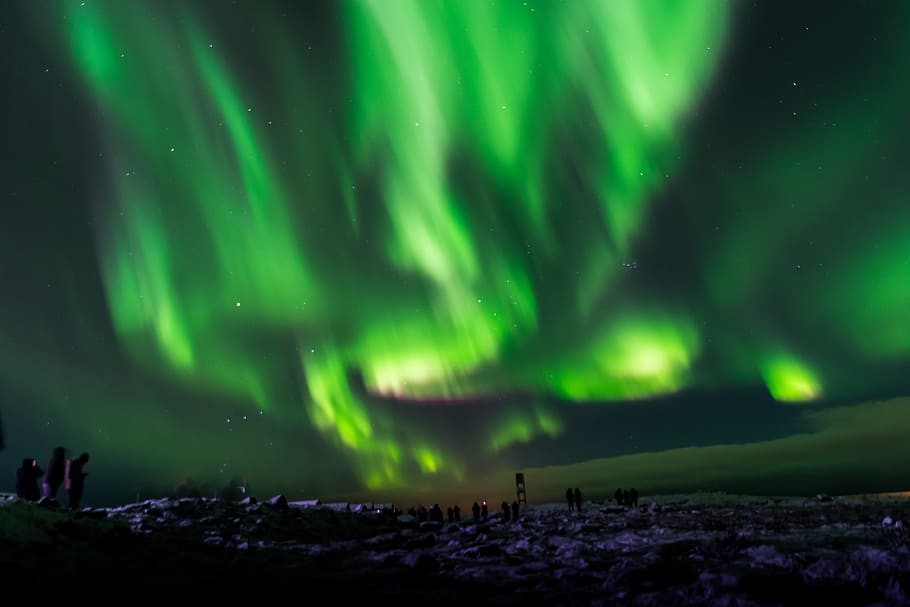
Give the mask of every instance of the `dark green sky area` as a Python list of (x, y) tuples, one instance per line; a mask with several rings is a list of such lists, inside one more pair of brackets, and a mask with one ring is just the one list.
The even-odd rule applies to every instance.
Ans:
[(592, 498), (633, 482), (646, 492), (720, 487), (761, 493), (906, 489), (910, 482), (910, 372), (910, 77), (910, 3), (834, 2), (391, 0), (314, 2), (33, 0), (5, 4), (0, 13), (3, 136), (0, 145), (0, 393), (5, 447), (0, 454), (0, 490), (12, 490), (16, 464), (29, 455), (44, 461), (56, 444), (93, 454), (86, 501), (108, 503), (164, 492), (186, 477), (218, 487), (239, 475), (257, 492), (319, 497), (509, 494), (512, 472), (526, 470), (537, 500), (557, 499), (561, 485), (582, 483)]

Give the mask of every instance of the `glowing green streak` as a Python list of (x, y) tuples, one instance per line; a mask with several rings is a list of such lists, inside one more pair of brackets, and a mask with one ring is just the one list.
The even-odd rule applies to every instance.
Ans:
[[(448, 160), (467, 148), (476, 154), (472, 160), (493, 182), (520, 194), (499, 204), (520, 204), (520, 214), (507, 205), (513, 227), (542, 251), (548, 251), (552, 235), (545, 223), (549, 176), (544, 172), (544, 155), (554, 137), (575, 128), (568, 116), (590, 105), (603, 134), (592, 161), (581, 161), (592, 192), (599, 192), (612, 244), (584, 243), (593, 253), (577, 296), (583, 312), (589, 312), (614, 272), (605, 269), (627, 252), (648, 198), (664, 177), (653, 169), (671, 157), (677, 120), (702, 90), (718, 52), (726, 15), (725, 6), (704, 2), (645, 3), (641, 5), (574, 4), (558, 9), (543, 5), (538, 13), (520, 5), (399, 2), (356, 2), (349, 5), (358, 95), (353, 105), (352, 130), (363, 135), (356, 140), (359, 162), (365, 167), (384, 166), (382, 188), (391, 221), (389, 257), (401, 270), (420, 272), (436, 286), (432, 332), (423, 333), (423, 320), (405, 321), (407, 329), (394, 331), (400, 351), (364, 365), (367, 382), (382, 392), (421, 394), (458, 392), (457, 381), (476, 367), (497, 357), (507, 336), (499, 327), (527, 332), (538, 315), (525, 314), (502, 323), (472, 304), (483, 286), (516, 275), (517, 255), (486, 251), (478, 240), (483, 233), (470, 231), (466, 213), (479, 201), (463, 200), (457, 193), (462, 186), (445, 171)], [(359, 349), (361, 360), (394, 332), (382, 330)], [(458, 334), (466, 336), (457, 347), (446, 347), (449, 323)], [(481, 298), (501, 316), (504, 297)], [(605, 370), (626, 378), (631, 373), (615, 364)], [(534, 291), (526, 292), (523, 308), (532, 311)], [(602, 382), (592, 376), (572, 383)], [(489, 269), (496, 263), (502, 270), (498, 276)]]
[(707, 2), (681, 2), (621, 2), (573, 3), (569, 5), (564, 31), (575, 33), (563, 37), (561, 64), (580, 81), (602, 132), (604, 160), (586, 167), (589, 178), (600, 193), (607, 228), (620, 255), (626, 255), (648, 203), (648, 194), (659, 189), (677, 146), (675, 129), (679, 116), (698, 98), (719, 55), (726, 19), (727, 5)]
[[(823, 300), (819, 308), (844, 337), (851, 348), (872, 360), (893, 360), (907, 355), (910, 351), (910, 325), (907, 321), (910, 298), (910, 231), (907, 227), (910, 217), (895, 217), (875, 232), (872, 241), (857, 250), (852, 250), (842, 266), (842, 270), (827, 280), (821, 291)], [(848, 322), (839, 323), (839, 319), (848, 319)]]
[(762, 366), (762, 373), (769, 391), (776, 400), (786, 402), (794, 402), (811, 401), (821, 396), (821, 387), (815, 375), (805, 366), (793, 358), (786, 356), (769, 357)]
[[(84, 6), (75, 11), (68, 32), (75, 53), (108, 116), (112, 154), (113, 202), (107, 207), (109, 231), (98, 235), (105, 260), (105, 280), (112, 313), (121, 336), (142, 361), (157, 358), (147, 345), (156, 343), (162, 359), (186, 377), (191, 373), (205, 384), (248, 395), (261, 406), (265, 406), (271, 372), (242, 352), (245, 337), (223, 338), (224, 328), (242, 319), (282, 322), (300, 313), (300, 302), (311, 298), (313, 291), (278, 179), (271, 172), (267, 147), (254, 130), (254, 119), (239, 100), (239, 93), (202, 34), (190, 27), (178, 28), (162, 18), (151, 27), (140, 9)], [(139, 60), (160, 55), (161, 40), (172, 40), (162, 62), (168, 66), (142, 70)], [(193, 49), (189, 59), (173, 50), (180, 47)], [(137, 156), (145, 162), (129, 162)]]
[[(306, 399), (312, 403), (308, 410), (314, 425), (324, 432), (335, 437), (340, 444), (356, 456), (357, 467), (368, 489), (395, 486), (406, 481), (403, 471), (414, 465), (421, 474), (434, 475), (445, 472), (459, 478), (463, 473), (460, 465), (452, 456), (431, 445), (421, 437), (421, 432), (403, 422), (395, 423), (386, 416), (369, 411), (367, 404), (352, 392), (348, 382), (347, 371), (342, 355), (331, 347), (325, 347), (316, 353), (301, 349), (301, 360), (304, 369), (308, 393)], [(411, 443), (406, 447), (401, 445)]]
[(563, 424), (558, 416), (542, 407), (535, 406), (526, 410), (514, 410), (506, 412), (506, 416), (493, 429), (489, 444), (490, 450), (494, 452), (500, 451), (516, 443), (525, 443), (529, 442), (541, 434), (552, 437), (557, 436), (563, 431)]
[[(624, 398), (670, 391), (685, 385), (700, 342), (688, 319), (659, 314), (614, 318), (594, 318), (599, 302), (616, 287), (618, 263), (633, 251), (637, 232), (679, 144), (682, 118), (707, 84), (724, 31), (727, 5), (708, 1), (552, 4), (368, 1), (344, 3), (342, 24), (351, 50), (347, 82), (327, 79), (301, 55), (294, 35), (280, 19), (266, 20), (266, 65), (246, 65), (227, 43), (208, 33), (199, 15), (183, 7), (172, 15), (154, 4), (72, 3), (65, 8), (64, 39), (98, 110), (110, 162), (109, 183), (97, 186), (102, 223), (97, 236), (106, 294), (118, 336), (138, 362), (184, 382), (243, 398), (276, 412), (302, 398), (312, 424), (347, 452), (369, 488), (405, 483), (409, 474), (461, 474), (462, 463), (436, 445), (443, 429), (417, 428), (376, 410), (348, 384), (349, 373), (360, 373), (369, 392), (391, 397), (467, 395), (512, 381), (510, 387), (550, 390), (567, 399)], [(557, 414), (535, 408), (481, 432), (494, 451), (563, 429)], [(585, 231), (557, 226), (566, 190), (591, 209), (596, 228)], [(566, 291), (570, 309), (582, 310), (582, 318), (564, 318), (560, 307), (542, 305), (553, 289)], [(305, 391), (277, 358), (298, 347)], [(564, 281), (564, 253), (570, 251), (583, 277)], [(562, 158), (564, 142), (579, 139), (578, 149)], [(567, 357), (550, 354), (555, 345), (579, 354)], [(280, 93), (259, 90), (279, 82)], [(334, 125), (327, 110), (342, 113)]]
[[(183, 323), (183, 318), (176, 309), (177, 296), (171, 283), (171, 262), (168, 244), (159, 220), (149, 205), (138, 202), (129, 209), (137, 221), (126, 223), (114, 236), (116, 249), (129, 251), (129, 256), (107, 257), (105, 271), (109, 293), (113, 294), (119, 305), (112, 308), (115, 327), (121, 334), (140, 335), (150, 329), (159, 350), (175, 368), (191, 371), (194, 363), (193, 349), (188, 330)], [(125, 191), (125, 200), (138, 200)], [(135, 339), (129, 345), (137, 346)]]
[(685, 319), (659, 315), (648, 316), (634, 315), (619, 320), (604, 329), (583, 357), (571, 357), (564, 362), (565, 366), (552, 374), (550, 382), (554, 391), (561, 396), (574, 400), (632, 398), (637, 398), (675, 391), (687, 385), (691, 363), (699, 352), (700, 344), (698, 333), (692, 324)]
[[(760, 334), (732, 341), (759, 342), (758, 348), (747, 346), (737, 370), (759, 368), (773, 395), (782, 400), (803, 400), (821, 397), (822, 386), (829, 395), (845, 385), (864, 383), (862, 366), (898, 362), (910, 352), (907, 317), (909, 255), (905, 187), (893, 185), (894, 168), (885, 160), (903, 155), (904, 137), (892, 125), (902, 120), (910, 93), (904, 75), (910, 65), (910, 46), (904, 36), (895, 36), (888, 69), (869, 71), (864, 67), (835, 81), (822, 83), (812, 94), (829, 98), (826, 104), (796, 102), (801, 96), (782, 96), (788, 106), (774, 136), (743, 147), (742, 161), (721, 192), (725, 203), (711, 223), (715, 223), (717, 243), (709, 243), (713, 254), (706, 259), (710, 295), (716, 308), (733, 312), (742, 325)], [(790, 338), (801, 354), (794, 363), (789, 354), (762, 355), (767, 334), (788, 335), (795, 329), (801, 334)], [(895, 22), (905, 22), (908, 16), (906, 7), (895, 8)], [(754, 381), (753, 371), (742, 373), (744, 381)], [(812, 361), (811, 370), (803, 367), (802, 356)]]
[[(307, 384), (314, 406), (311, 410), (315, 425), (322, 429), (335, 431), (344, 445), (351, 448), (362, 447), (372, 436), (373, 430), (365, 407), (356, 400), (349, 388), (342, 359), (336, 354), (328, 352), (316, 357), (305, 358), (304, 363), (307, 373)], [(396, 448), (392, 448), (385, 454), (395, 461), (401, 456)]]

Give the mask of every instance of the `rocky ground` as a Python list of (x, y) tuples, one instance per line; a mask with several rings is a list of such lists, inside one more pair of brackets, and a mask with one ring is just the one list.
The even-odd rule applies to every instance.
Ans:
[(366, 506), (359, 512), (324, 506), (289, 505), (280, 498), (272, 503), (238, 504), (209, 499), (152, 500), (116, 508), (90, 508), (73, 513), (12, 500), (0, 505), (0, 569), (21, 584), (71, 583), (98, 593), (121, 594), (130, 601), (187, 594), (223, 599), (326, 595), (333, 600), (451, 603), (581, 605), (910, 605), (910, 538), (902, 522), (910, 520), (910, 500), (899, 498), (751, 498), (718, 494), (645, 498), (637, 508), (589, 501), (581, 512), (569, 512), (563, 504), (527, 507), (518, 522), (505, 523), (494, 513), (487, 522), (419, 523), (411, 517), (380, 514)]

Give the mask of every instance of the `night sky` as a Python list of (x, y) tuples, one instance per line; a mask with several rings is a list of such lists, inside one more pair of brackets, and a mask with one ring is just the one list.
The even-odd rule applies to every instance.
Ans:
[(910, 489), (910, 289), (910, 3), (834, 2), (395, 0), (311, 2), (140, 0), (21, 0), (0, 8), (0, 120), (0, 399), (5, 447), (0, 454), (0, 490), (13, 491), (15, 467), (27, 455), (45, 462), (55, 444), (92, 453), (85, 502), (113, 503), (161, 494), (188, 477), (217, 491), (235, 476), (246, 479), (254, 493), (330, 499), (512, 496), (514, 471), (526, 471), (531, 501), (555, 500), (568, 484), (595, 498), (632, 483), (649, 492), (717, 488), (758, 493), (853, 492)]

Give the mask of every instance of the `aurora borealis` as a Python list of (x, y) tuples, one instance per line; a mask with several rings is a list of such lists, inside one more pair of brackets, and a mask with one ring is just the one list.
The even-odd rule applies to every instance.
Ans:
[[(910, 355), (910, 174), (906, 170), (910, 8), (900, 3), (840, 3), (834, 6), (684, 0), (595, 2), (373, 0), (310, 3), (75, 0), (17, 3), (3, 19), (7, 104), (0, 279), (0, 394), (8, 468), (33, 448), (40, 459), (56, 443), (90, 451), (109, 500), (172, 485), (186, 476), (221, 485), (234, 475), (296, 497), (473, 485), (517, 469), (592, 465), (601, 458), (738, 445), (754, 454), (781, 444), (806, 461), (825, 461), (826, 438), (840, 422), (860, 440), (850, 453), (903, 447), (879, 419), (910, 420), (905, 401), (862, 403), (907, 394)], [(865, 488), (862, 461), (825, 468), (823, 486), (893, 490), (886, 477)], [(795, 485), (778, 464), (753, 490)], [(752, 455), (737, 482), (747, 489), (765, 458)], [(681, 488), (686, 486), (685, 461), (673, 463)]]

